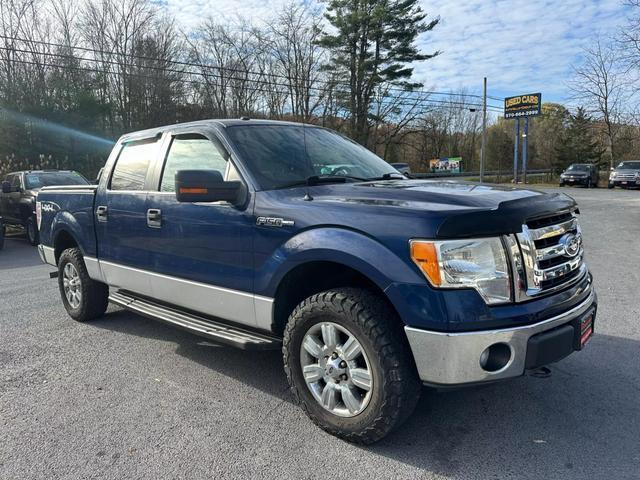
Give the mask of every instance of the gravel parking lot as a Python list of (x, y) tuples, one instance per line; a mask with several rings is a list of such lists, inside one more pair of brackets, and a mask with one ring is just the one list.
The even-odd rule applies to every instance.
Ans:
[(336, 439), (317, 429), (291, 401), (278, 352), (248, 353), (210, 343), (200, 338), (113, 307), (103, 319), (86, 325), (71, 321), (61, 305), (55, 280), (47, 278), (51, 268), (41, 264), (35, 249), (19, 238), (9, 238), (0, 256), (0, 479), (46, 478), (330, 478), (601, 478), (630, 479), (640, 476), (640, 226), (640, 191), (563, 189), (578, 200), (590, 267), (594, 275), (600, 302), (596, 335), (587, 349), (553, 366), (550, 378), (528, 376), (496, 385), (439, 394), (425, 389), (416, 413), (400, 430), (372, 447), (358, 447)]

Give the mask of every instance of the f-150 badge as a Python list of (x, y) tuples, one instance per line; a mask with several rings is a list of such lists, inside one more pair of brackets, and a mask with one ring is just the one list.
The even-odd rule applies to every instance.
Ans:
[(256, 218), (256, 224), (260, 226), (269, 226), (276, 227), (291, 226), (295, 225), (293, 220), (285, 220), (281, 218), (271, 217), (265, 217), (261, 216)]

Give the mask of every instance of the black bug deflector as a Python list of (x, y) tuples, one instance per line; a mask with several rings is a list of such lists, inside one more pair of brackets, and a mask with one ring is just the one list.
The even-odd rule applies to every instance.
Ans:
[(570, 197), (561, 193), (552, 193), (501, 202), (496, 209), (478, 210), (457, 214), (453, 213), (444, 220), (437, 229), (436, 238), (465, 238), (483, 236), (491, 236), (518, 233), (522, 231), (522, 226), (528, 221), (569, 211), (577, 211), (577, 203)]

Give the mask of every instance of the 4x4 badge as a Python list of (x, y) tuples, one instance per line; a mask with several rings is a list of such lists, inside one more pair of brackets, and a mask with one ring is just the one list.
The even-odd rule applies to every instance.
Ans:
[(265, 217), (261, 216), (256, 218), (256, 224), (260, 226), (269, 226), (276, 227), (291, 226), (295, 225), (293, 220), (285, 220), (281, 218), (271, 217)]

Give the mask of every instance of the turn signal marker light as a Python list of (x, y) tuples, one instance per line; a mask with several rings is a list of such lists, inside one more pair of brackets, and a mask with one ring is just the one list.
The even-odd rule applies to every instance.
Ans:
[(417, 264), (434, 286), (441, 286), (441, 278), (437, 252), (435, 244), (427, 242), (421, 242), (413, 241), (410, 245), (410, 252), (412, 260)]
[(180, 190), (180, 194), (205, 194), (209, 193), (207, 188), (189, 187), (191, 188), (183, 187), (185, 188), (182, 187), (178, 190)]

